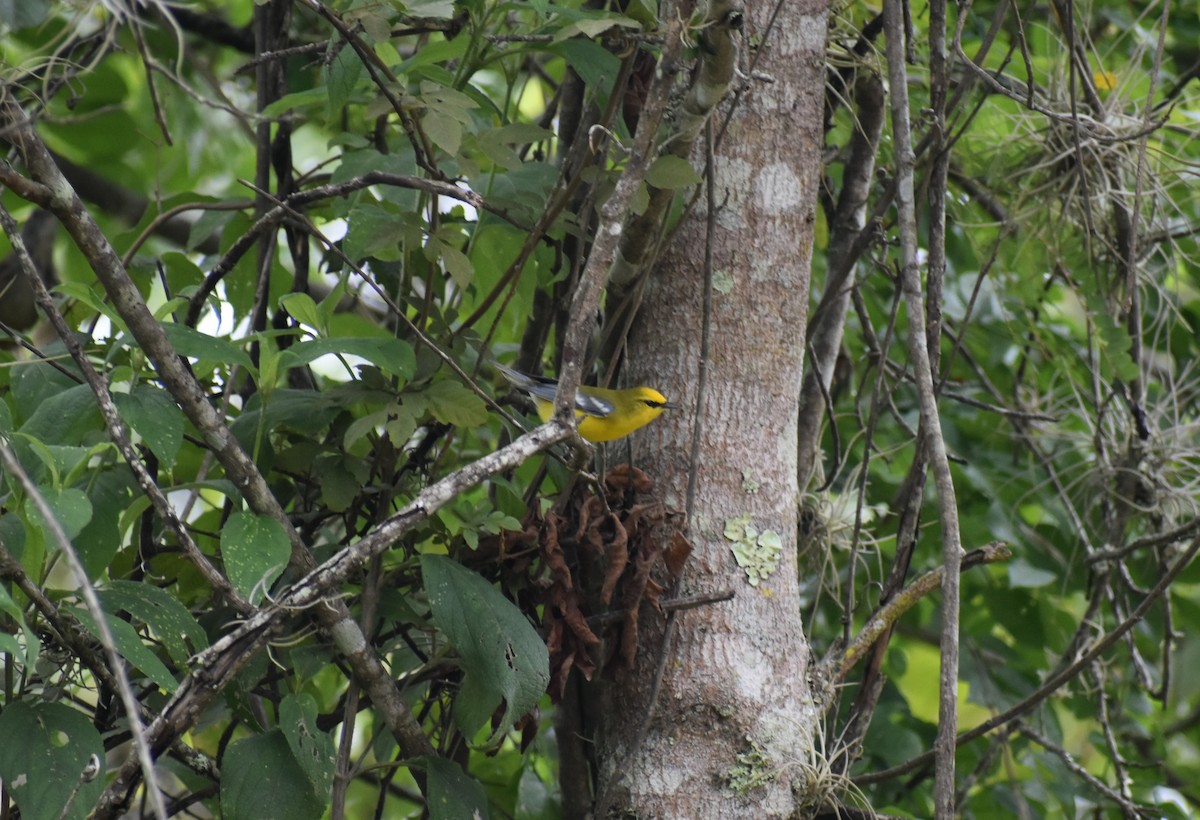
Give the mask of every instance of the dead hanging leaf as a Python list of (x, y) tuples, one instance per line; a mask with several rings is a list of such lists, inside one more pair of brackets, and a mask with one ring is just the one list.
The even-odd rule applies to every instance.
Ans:
[(598, 645), (602, 640), (588, 627), (587, 619), (574, 601), (567, 601), (565, 607), (560, 612), (563, 620), (570, 629), (573, 636), (585, 645), (589, 647)]
[(551, 680), (548, 689), (554, 703), (560, 701), (572, 668), (577, 668), (589, 681), (595, 673), (596, 665), (590, 650), (599, 645), (601, 640), (590, 628), (582, 608), (582, 597), (570, 568), (567, 556), (559, 537), (564, 521), (551, 513), (543, 523), (540, 542), (542, 558), (551, 576), (549, 584), (544, 586), (542, 596), (544, 625), (548, 629), (547, 646), (550, 657)]
[(596, 517), (604, 514), (604, 506), (601, 499), (597, 496), (589, 496), (579, 509), (575, 540), (592, 548), (598, 554), (602, 552), (602, 548), (598, 538), (593, 533)]
[(558, 537), (557, 517), (553, 515), (548, 515), (544, 522), (541, 542), (543, 558), (554, 579), (555, 583), (561, 583), (569, 590), (573, 588), (573, 579), (560, 543)]
[(610, 494), (624, 493), (628, 491), (632, 482), (634, 492), (640, 494), (649, 494), (653, 489), (653, 482), (646, 473), (636, 468), (631, 469), (629, 465), (624, 464), (614, 467), (605, 477), (605, 485)]
[(613, 530), (613, 537), (607, 545), (608, 559), (608, 565), (601, 591), (601, 600), (607, 607), (611, 602), (614, 591), (628, 563), (628, 536), (625, 528), (616, 514), (610, 513), (608, 518)]

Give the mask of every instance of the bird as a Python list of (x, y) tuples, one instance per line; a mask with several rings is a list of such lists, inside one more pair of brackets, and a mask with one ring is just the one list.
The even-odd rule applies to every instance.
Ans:
[[(666, 410), (679, 408), (656, 389), (644, 386), (621, 389), (608, 389), (582, 385), (576, 390), (575, 402), (578, 433), (586, 440), (593, 443), (601, 443), (623, 438), (654, 420)], [(529, 375), (497, 363), (497, 368), (513, 386), (530, 395), (535, 403), (537, 412), (542, 421), (548, 421), (554, 413), (554, 400), (558, 385), (555, 379)]]

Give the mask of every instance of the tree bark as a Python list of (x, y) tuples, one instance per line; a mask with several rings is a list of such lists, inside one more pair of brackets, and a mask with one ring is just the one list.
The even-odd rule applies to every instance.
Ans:
[[(643, 431), (636, 441), (637, 464), (650, 472), (671, 507), (685, 510), (690, 471), (696, 470), (696, 489), (688, 536), (695, 548), (677, 594), (694, 595), (735, 588), (735, 600), (677, 614), (655, 706), (651, 704), (662, 641), (645, 615), (639, 666), (598, 687), (591, 705), (596, 727), (599, 809), (609, 816), (626, 813), (642, 817), (787, 817), (799, 809), (791, 784), (800, 767), (813, 763), (815, 714), (806, 674), (810, 656), (799, 612), (796, 545), (798, 502), (796, 427), (808, 305), (810, 265), (820, 160), (826, 8), (820, 0), (782, 4), (770, 32), (765, 33), (776, 4), (755, 1), (746, 8), (746, 43), (763, 39), (756, 68), (774, 81), (752, 80), (735, 104), (715, 156), (713, 233), (709, 238), (703, 202), (684, 223), (652, 278), (630, 340), (627, 383), (655, 384), (684, 408)], [(776, 532), (783, 543), (777, 569), (753, 587), (735, 559), (726, 523), (741, 516), (759, 533)], [(706, 295), (703, 285), (707, 240), (718, 286), (711, 290), (706, 390), (697, 406)], [(693, 424), (702, 424), (701, 446), (692, 464)], [(718, 134), (731, 107), (727, 104), (713, 122)], [(742, 72), (756, 55), (741, 55)]]

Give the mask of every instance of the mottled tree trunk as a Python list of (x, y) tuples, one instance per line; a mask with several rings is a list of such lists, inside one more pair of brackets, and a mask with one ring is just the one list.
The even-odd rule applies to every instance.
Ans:
[[(706, 223), (703, 202), (682, 226), (650, 282), (630, 340), (627, 382), (657, 384), (684, 408), (643, 431), (637, 441), (637, 464), (649, 471), (673, 508), (684, 510), (690, 469), (698, 472), (689, 537), (695, 548), (678, 593), (685, 596), (734, 588), (734, 600), (678, 613), (652, 720), (645, 726), (662, 636), (644, 628), (639, 667), (597, 687), (587, 708), (595, 718), (600, 805), (609, 812), (664, 818), (785, 817), (797, 811), (791, 783), (813, 753), (815, 719), (806, 675), (810, 658), (797, 602), (796, 537), (798, 504), (796, 427), (808, 303), (810, 265), (820, 160), (826, 8), (820, 0), (783, 3), (756, 67), (774, 82), (753, 81), (734, 110), (715, 157), (715, 198), (718, 209), (711, 243), (717, 287), (711, 292), (711, 325), (706, 391), (696, 408), (701, 361)], [(754, 587), (734, 559), (726, 522), (743, 517), (759, 534), (776, 533), (783, 544), (776, 570)], [(746, 42), (760, 42), (776, 4), (756, 1), (746, 9)], [(697, 464), (690, 459), (693, 422), (704, 426)], [(730, 111), (727, 102), (714, 120), (718, 130)], [(766, 549), (768, 540), (758, 539), (750, 551)]]

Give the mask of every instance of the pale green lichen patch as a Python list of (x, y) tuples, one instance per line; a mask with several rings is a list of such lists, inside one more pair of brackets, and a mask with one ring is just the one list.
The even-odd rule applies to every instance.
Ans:
[(754, 740), (748, 739), (750, 746), (748, 750), (736, 754), (734, 764), (725, 774), (725, 783), (729, 790), (737, 796), (744, 796), (756, 789), (774, 780), (778, 772), (766, 751)]
[(779, 559), (782, 549), (782, 540), (779, 534), (771, 530), (760, 532), (750, 522), (750, 516), (746, 515), (726, 520), (724, 537), (733, 543), (731, 548), (737, 562), (746, 574), (750, 585), (755, 586), (775, 572), (778, 567)]

